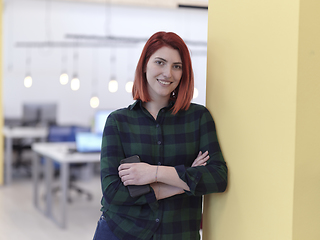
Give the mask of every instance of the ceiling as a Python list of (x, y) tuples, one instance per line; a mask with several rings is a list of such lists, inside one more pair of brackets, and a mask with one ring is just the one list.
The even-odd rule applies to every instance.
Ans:
[(208, 0), (63, 0), (63, 1), (84, 2), (88, 2), (106, 4), (111, 4), (130, 5), (143, 6), (158, 7), (175, 8), (181, 5), (185, 7), (202, 8), (207, 8), (208, 6)]

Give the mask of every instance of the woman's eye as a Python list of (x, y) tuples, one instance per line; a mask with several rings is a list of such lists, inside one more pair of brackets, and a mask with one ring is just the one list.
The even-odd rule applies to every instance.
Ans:
[(173, 67), (176, 69), (182, 69), (182, 66), (180, 65), (174, 65)]
[(165, 64), (162, 62), (164, 61), (161, 61), (157, 60), (156, 63), (156, 64), (161, 65)]

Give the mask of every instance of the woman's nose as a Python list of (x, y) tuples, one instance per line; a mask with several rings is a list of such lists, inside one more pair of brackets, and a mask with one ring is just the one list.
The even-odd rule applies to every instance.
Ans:
[(167, 66), (164, 68), (163, 74), (166, 78), (170, 78), (171, 76), (171, 67)]

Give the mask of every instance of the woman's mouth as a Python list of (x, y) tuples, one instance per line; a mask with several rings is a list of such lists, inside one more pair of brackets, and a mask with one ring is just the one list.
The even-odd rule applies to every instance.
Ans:
[(168, 85), (172, 83), (168, 81), (162, 81), (164, 80), (157, 79), (158, 82), (164, 85)]

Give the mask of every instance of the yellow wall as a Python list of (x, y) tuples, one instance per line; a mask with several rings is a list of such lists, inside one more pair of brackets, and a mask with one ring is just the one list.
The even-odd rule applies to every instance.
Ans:
[(294, 240), (307, 239), (320, 239), (320, 143), (320, 24), (320, 0), (306, 0), (300, 2), (300, 16), (299, 43), (298, 75), (297, 80), (297, 117), (296, 130), (295, 173), (294, 203), (293, 218), (293, 230)]
[[(287, 240), (291, 239), (304, 240), (320, 240), (320, 186), (319, 156), (320, 142), (320, 111), (320, 81), (319, 36), (320, 8), (318, 0), (280, 0), (259, 1), (245, 0), (239, 1), (209, 0), (207, 105), (217, 123), (218, 135), (229, 169), (229, 185), (226, 193), (205, 196), (203, 235), (205, 240)], [(308, 233), (308, 237), (301, 237)]]
[(4, 163), (3, 154), (3, 145), (4, 147), (2, 134), (3, 122), (3, 112), (2, 95), (3, 97), (2, 90), (2, 77), (3, 79), (2, 70), (3, 63), (2, 60), (2, 43), (3, 39), (2, 28), (2, 21), (3, 5), (2, 0), (0, 0), (0, 131), (1, 135), (0, 140), (0, 185), (4, 184), (3, 183), (3, 178), (4, 180), (3, 173), (4, 166), (3, 161)]

